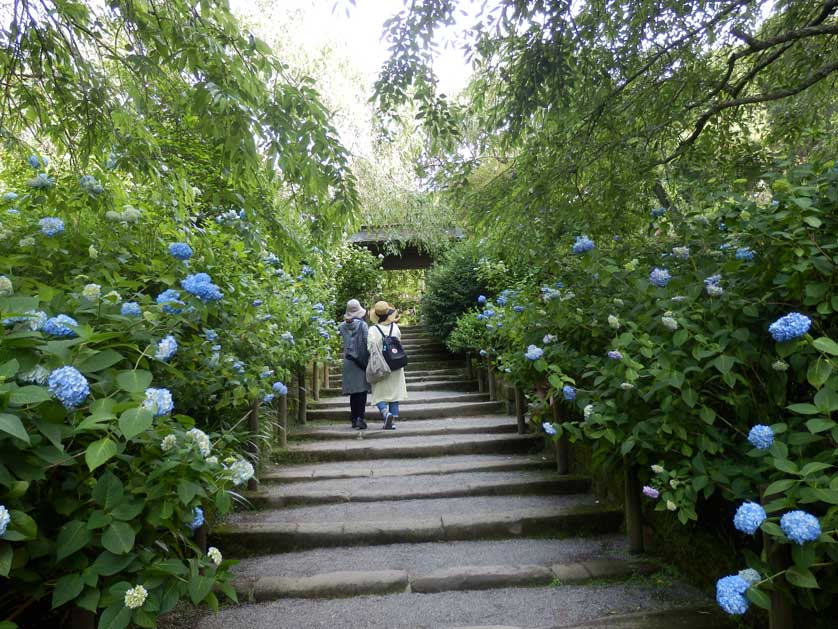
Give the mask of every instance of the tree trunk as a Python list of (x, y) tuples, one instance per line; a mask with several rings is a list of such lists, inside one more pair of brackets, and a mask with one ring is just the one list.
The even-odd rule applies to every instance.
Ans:
[(317, 361), (314, 361), (312, 367), (312, 397), (313, 401), (319, 401), (320, 395), (320, 383), (321, 385), (319, 365)]
[(514, 391), (515, 406), (518, 434), (526, 434), (527, 432), (526, 417), (527, 403), (525, 394), (520, 387), (515, 386)]
[(306, 370), (304, 366), (300, 366), (297, 371), (298, 389), (298, 398), (297, 419), (300, 424), (305, 425), (307, 421), (306, 416), (307, 412), (306, 389)]
[(493, 369), (490, 357), (486, 356), (486, 369), (487, 385), (489, 397), (491, 401), (495, 401), (497, 399), (496, 392), (496, 385), (493, 373)]

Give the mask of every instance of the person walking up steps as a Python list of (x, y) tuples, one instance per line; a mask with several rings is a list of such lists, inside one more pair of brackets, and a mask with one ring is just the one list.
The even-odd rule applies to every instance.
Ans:
[(366, 429), (365, 414), (367, 395), (370, 390), (370, 386), (366, 379), (365, 371), (369, 357), (367, 346), (368, 340), (368, 326), (364, 319), (366, 311), (355, 298), (347, 302), (344, 320), (340, 325), (338, 330), (343, 342), (343, 353), (344, 357), (343, 368), (342, 393), (350, 396), (350, 409), (352, 428), (360, 430)]
[[(394, 370), (382, 379), (372, 384), (372, 400), (381, 413), (384, 423), (383, 430), (396, 430), (395, 422), (399, 419), (399, 402), (408, 399), (405, 376), (403, 367)], [(400, 318), (395, 308), (385, 301), (378, 301), (370, 313), (370, 320), (375, 326), (369, 329), (368, 340), (368, 349), (370, 353), (374, 351), (383, 351), (385, 337), (391, 336), (400, 339), (402, 335), (397, 323)]]

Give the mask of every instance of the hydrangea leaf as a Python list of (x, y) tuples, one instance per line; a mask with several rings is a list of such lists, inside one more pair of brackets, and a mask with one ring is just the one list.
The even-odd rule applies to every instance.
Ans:
[(135, 538), (135, 534), (131, 526), (124, 522), (113, 522), (104, 533), (101, 541), (105, 549), (117, 555), (121, 555), (130, 552), (134, 545)]
[(85, 461), (90, 471), (94, 470), (116, 455), (118, 449), (116, 443), (108, 437), (90, 443), (85, 452)]
[(127, 410), (121, 414), (118, 422), (120, 430), (126, 439), (130, 439), (147, 430), (153, 425), (154, 416), (152, 412), (143, 408), (133, 408)]
[(123, 355), (111, 349), (99, 351), (81, 361), (75, 365), (81, 373), (95, 373), (101, 371), (118, 363), (124, 359)]
[(63, 605), (70, 601), (74, 600), (84, 590), (84, 580), (81, 574), (76, 573), (63, 576), (57, 580), (53, 593), (52, 602), (52, 608), (54, 609)]
[(31, 442), (28, 434), (19, 417), (18, 416), (6, 413), (0, 413), (0, 431), (4, 432), (24, 441), (28, 444)]
[(746, 591), (746, 595), (749, 600), (757, 606), (766, 610), (770, 609), (770, 598), (768, 594), (758, 588), (752, 587)]
[(91, 532), (87, 530), (85, 523), (78, 520), (73, 520), (64, 525), (59, 532), (56, 543), (56, 558), (59, 561), (71, 555), (88, 544), (92, 537)]
[(150, 372), (143, 370), (131, 370), (120, 372), (116, 377), (116, 381), (120, 388), (125, 391), (131, 393), (142, 393), (152, 384), (153, 377)]

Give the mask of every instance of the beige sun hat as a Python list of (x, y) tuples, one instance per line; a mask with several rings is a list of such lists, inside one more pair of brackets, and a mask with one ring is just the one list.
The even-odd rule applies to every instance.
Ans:
[(392, 305), (385, 301), (378, 301), (370, 312), (370, 318), (372, 322), (378, 324), (378, 323), (385, 324), (396, 322), (401, 318), (397, 311)]
[(351, 319), (356, 318), (362, 319), (366, 314), (366, 310), (361, 306), (360, 302), (356, 299), (350, 299), (346, 305), (346, 309), (344, 317), (347, 319)]

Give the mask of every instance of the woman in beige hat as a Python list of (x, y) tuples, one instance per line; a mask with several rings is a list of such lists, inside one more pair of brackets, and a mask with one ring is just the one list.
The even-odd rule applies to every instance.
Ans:
[(369, 355), (367, 348), (368, 336), (368, 327), (364, 319), (366, 312), (357, 299), (351, 299), (347, 303), (343, 321), (337, 329), (343, 341), (344, 356), (342, 386), (342, 394), (350, 396), (350, 411), (352, 428), (360, 430), (366, 429), (365, 412), (367, 395), (370, 389), (366, 379), (365, 371)]
[[(403, 368), (393, 371), (382, 379), (372, 384), (372, 402), (378, 407), (384, 421), (383, 429), (392, 431), (396, 428), (395, 423), (399, 418), (399, 402), (408, 398), (405, 377)], [(400, 317), (395, 308), (386, 301), (378, 301), (370, 312), (370, 319), (374, 326), (369, 329), (368, 340), (368, 351), (382, 351), (385, 337), (390, 336), (400, 339), (401, 333), (397, 323)]]

